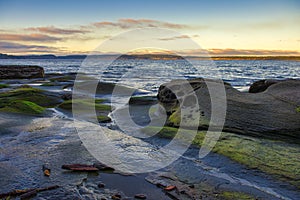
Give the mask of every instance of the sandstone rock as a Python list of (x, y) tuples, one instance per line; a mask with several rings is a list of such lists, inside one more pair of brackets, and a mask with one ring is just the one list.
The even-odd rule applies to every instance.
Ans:
[[(256, 93), (243, 93), (235, 89), (230, 85), (225, 82), (225, 89), (227, 101), (227, 106), (224, 131), (237, 132), (247, 134), (263, 135), (267, 136), (272, 135), (288, 135), (296, 138), (300, 138), (300, 113), (296, 111), (300, 104), (300, 80), (286, 80), (271, 84), (264, 92)], [(195, 92), (197, 97), (200, 110), (199, 112), (195, 111), (195, 113), (201, 114), (198, 128), (205, 129), (208, 127), (211, 114), (211, 105), (210, 94), (207, 88), (206, 81), (213, 82), (216, 84), (222, 84), (213, 80), (193, 79), (187, 82), (182, 80), (174, 80), (164, 84), (159, 88), (158, 99), (161, 105), (163, 105), (169, 115), (169, 124), (173, 126), (179, 126), (181, 121), (180, 116), (180, 102), (185, 106), (190, 106), (193, 110), (193, 101), (187, 98), (191, 98), (191, 94)], [(188, 90), (185, 84), (190, 84), (192, 89)], [(185, 101), (189, 102), (184, 105)]]
[(24, 66), (6, 65), (0, 65), (0, 79), (22, 79), (39, 78), (43, 78), (44, 76), (44, 70), (42, 67), (36, 66)]

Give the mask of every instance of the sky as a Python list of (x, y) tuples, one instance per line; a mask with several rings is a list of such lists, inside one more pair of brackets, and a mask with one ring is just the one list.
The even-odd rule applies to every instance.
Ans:
[[(128, 53), (129, 50), (135, 52), (159, 52), (161, 47), (168, 47), (167, 51), (175, 52), (185, 55), (199, 55), (204, 50), (212, 55), (300, 55), (300, 0), (259, 0), (245, 1), (239, 0), (181, 1), (177, 0), (167, 1), (158, 0), (144, 1), (136, 0), (118, 1), (114, 0), (108, 1), (83, 1), (79, 2), (70, 0), (50, 1), (28, 0), (0, 0), (0, 53), (19, 55), (24, 54), (54, 54), (58, 55), (77, 54), (87, 54), (93, 51), (101, 53)], [(150, 27), (158, 30), (155, 35), (153, 29), (149, 32), (145, 31)], [(146, 28), (143, 33), (134, 30)], [(190, 41), (194, 42), (198, 45), (188, 45)], [(129, 47), (140, 48), (138, 51)], [(152, 51), (146, 48), (157, 49)], [(131, 43), (139, 43), (139, 46)], [(147, 40), (147, 42), (136, 42)]]

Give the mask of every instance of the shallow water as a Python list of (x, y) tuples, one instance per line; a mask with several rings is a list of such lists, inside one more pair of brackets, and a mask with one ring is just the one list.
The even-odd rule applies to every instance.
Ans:
[[(85, 148), (79, 138), (76, 131), (72, 120), (59, 111), (55, 111), (52, 117), (48, 118), (42, 118), (30, 119), (25, 123), (21, 121), (10, 122), (10, 125), (6, 125), (7, 130), (10, 130), (10, 134), (0, 134), (0, 148), (1, 152), (0, 165), (1, 180), (0, 187), (2, 192), (18, 188), (42, 187), (57, 184), (61, 186), (60, 190), (53, 192), (49, 191), (40, 193), (38, 197), (43, 199), (60, 198), (64, 198), (69, 199), (77, 197), (86, 197), (93, 198), (108, 197), (115, 193), (120, 193), (124, 196), (130, 197), (137, 193), (142, 193), (147, 195), (151, 199), (169, 199), (162, 191), (144, 180), (147, 174), (139, 174), (132, 176), (125, 176), (117, 174), (101, 174), (73, 173), (64, 171), (60, 168), (62, 164), (71, 163), (92, 163), (96, 161)], [(252, 170), (231, 161), (227, 157), (212, 153), (202, 159), (198, 158), (198, 148), (191, 147), (184, 155), (167, 167), (155, 172), (171, 174), (186, 184), (196, 184), (203, 183), (213, 185), (217, 191), (224, 190), (233, 190), (243, 192), (250, 193), (258, 198), (267, 199), (297, 199), (300, 194), (295, 188), (290, 185), (274, 179), (258, 171)], [(111, 130), (104, 128), (108, 139), (113, 142), (115, 148), (119, 148), (118, 156), (126, 162), (140, 156), (144, 157), (151, 156), (151, 152), (167, 144), (170, 141), (154, 137), (147, 139), (140, 139), (129, 136), (117, 130), (112, 135)], [(41, 170), (44, 163), (50, 166), (52, 171), (50, 177), (44, 177)], [(107, 192), (103, 191), (97, 188), (98, 182), (102, 182), (106, 184)], [(90, 122), (82, 122), (82, 126), (91, 127)], [(8, 115), (11, 120), (18, 115)], [(23, 127), (21, 131), (15, 127)], [(118, 168), (117, 164), (114, 167)], [(139, 118), (143, 120), (146, 118)]]

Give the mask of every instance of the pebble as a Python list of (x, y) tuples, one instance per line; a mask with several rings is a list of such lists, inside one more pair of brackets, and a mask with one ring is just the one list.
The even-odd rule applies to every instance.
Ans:
[(113, 200), (120, 200), (121, 199), (121, 195), (120, 194), (116, 194), (111, 197)]
[(175, 189), (177, 187), (175, 186), (171, 185), (166, 187), (163, 189), (166, 191), (171, 191)]
[(146, 199), (147, 198), (146, 195), (142, 194), (136, 194), (134, 197), (137, 199)]
[(103, 183), (99, 183), (98, 186), (98, 188), (104, 188), (105, 186), (105, 184)]

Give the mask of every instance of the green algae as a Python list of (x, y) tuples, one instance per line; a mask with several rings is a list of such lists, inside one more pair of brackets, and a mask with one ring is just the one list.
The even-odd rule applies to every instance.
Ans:
[(19, 88), (9, 91), (1, 93), (0, 94), (0, 107), (2, 107), (8, 104), (13, 101), (20, 100), (29, 101), (34, 103), (40, 106), (47, 107), (52, 107), (60, 103), (61, 102), (60, 98), (46, 94), (46, 91), (40, 90), (42, 89), (33, 88), (28, 86)]
[(5, 106), (1, 108), (0, 107), (0, 111), (5, 112), (17, 113), (33, 115), (42, 115), (45, 110), (46, 109), (34, 103), (29, 101), (20, 100), (11, 101), (11, 102)]
[(111, 109), (112, 109), (110, 105), (102, 104), (105, 100), (106, 99), (97, 99), (95, 100), (95, 104), (89, 100), (85, 99), (75, 99), (71, 100), (67, 100), (60, 104), (58, 107), (65, 110), (72, 110), (72, 108), (73, 106), (77, 108), (78, 109), (84, 109), (88, 107), (95, 106), (96, 111), (111, 111)]
[(224, 192), (219, 195), (222, 198), (220, 199), (231, 200), (255, 200), (256, 198), (245, 193), (240, 192), (226, 191)]
[(98, 117), (97, 115), (98, 122), (102, 123), (106, 123), (111, 122), (111, 118), (105, 115), (99, 115)]
[(7, 84), (2, 84), (1, 82), (0, 87), (0, 89), (9, 87), (9, 85)]
[[(236, 162), (247, 166), (252, 169), (257, 169), (273, 176), (283, 181), (286, 181), (300, 188), (300, 163), (299, 159), (300, 155), (300, 148), (295, 144), (290, 144), (283, 142), (260, 138), (254, 138), (236, 134), (224, 132), (223, 131), (212, 151), (225, 156)], [(178, 129), (171, 127), (163, 127), (162, 129), (159, 127), (147, 127), (141, 130), (141, 131), (147, 134), (157, 132), (157, 136), (160, 137), (171, 139), (177, 134)], [(207, 131), (199, 131), (191, 144), (201, 147)], [(185, 134), (193, 134), (194, 132), (186, 129)]]

